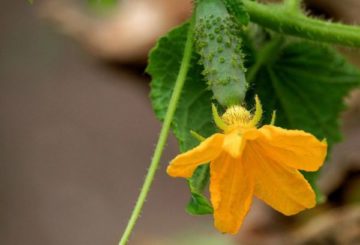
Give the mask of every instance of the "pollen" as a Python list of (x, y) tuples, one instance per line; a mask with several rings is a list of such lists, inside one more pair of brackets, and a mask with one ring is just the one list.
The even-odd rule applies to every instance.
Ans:
[(236, 105), (228, 108), (224, 114), (222, 115), (222, 119), (227, 125), (232, 126), (236, 126), (245, 127), (249, 125), (251, 121), (252, 117), (251, 113), (248, 110), (241, 106), (237, 105)]

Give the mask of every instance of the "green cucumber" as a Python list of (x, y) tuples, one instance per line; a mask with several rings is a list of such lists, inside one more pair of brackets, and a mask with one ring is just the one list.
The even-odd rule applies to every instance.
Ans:
[(248, 85), (246, 81), (245, 74), (246, 70), (243, 64), (244, 60), (244, 56), (241, 49), (241, 25), (229, 13), (224, 3), (220, 0), (198, 0), (196, 4), (196, 12), (195, 35), (196, 50), (200, 57), (200, 62), (204, 67), (203, 74), (208, 82), (209, 86), (213, 92), (215, 99), (222, 105), (227, 107), (236, 104), (241, 104), (244, 100)]

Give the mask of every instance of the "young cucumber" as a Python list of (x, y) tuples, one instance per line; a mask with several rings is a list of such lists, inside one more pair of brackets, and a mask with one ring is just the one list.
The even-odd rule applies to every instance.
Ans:
[(228, 12), (224, 4), (221, 0), (198, 0), (196, 4), (196, 17), (195, 30), (196, 50), (199, 54), (201, 63), (204, 67), (203, 74), (213, 92), (215, 99), (222, 105), (227, 107), (235, 104), (239, 104), (243, 102), (248, 85), (245, 76), (245, 69), (243, 65), (244, 56), (241, 50), (241, 36), (240, 38), (241, 27)]

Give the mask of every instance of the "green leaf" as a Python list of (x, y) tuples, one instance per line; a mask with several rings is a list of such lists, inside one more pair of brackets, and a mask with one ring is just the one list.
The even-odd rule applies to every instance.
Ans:
[(210, 214), (214, 211), (213, 210), (212, 206), (205, 196), (202, 194), (204, 191), (209, 182), (210, 175), (210, 171), (209, 164), (205, 164), (207, 165), (202, 165), (198, 167), (195, 171), (193, 175), (188, 181), (189, 186), (191, 191), (191, 198), (189, 203), (188, 204), (186, 209), (189, 214), (196, 215)]
[[(190, 67), (172, 124), (172, 130), (178, 141), (182, 152), (192, 148), (200, 143), (190, 133), (191, 129), (204, 136), (209, 136), (215, 132), (215, 128), (212, 121), (211, 104), (212, 93), (208, 89), (206, 83), (201, 75), (202, 67), (198, 64), (199, 56), (194, 53)], [(152, 105), (156, 115), (162, 121), (165, 115), (174, 86), (177, 74), (179, 70), (185, 44), (188, 24), (184, 24), (168, 33), (168, 34), (160, 39), (155, 47), (150, 53), (147, 71), (152, 77), (150, 98), (151, 96)], [(192, 214), (199, 210), (204, 213), (202, 206), (207, 200), (201, 194), (208, 181), (208, 174), (200, 174), (202, 167), (199, 167), (195, 172), (194, 176), (189, 181), (190, 188), (193, 193), (189, 208)]]
[[(288, 43), (276, 51), (277, 55), (259, 69), (254, 80), (253, 93), (248, 95), (248, 101), (253, 100), (253, 94), (258, 94), (263, 104), (264, 110), (264, 124), (268, 124), (273, 110), (277, 110), (277, 116), (276, 125), (286, 128), (293, 129), (300, 129), (312, 133), (319, 139), (327, 139), (330, 149), (333, 144), (341, 140), (340, 124), (339, 121), (340, 113), (345, 109), (344, 98), (351, 90), (360, 84), (360, 71), (351, 65), (336, 51), (328, 46), (302, 41), (297, 41)], [(303, 173), (315, 190), (318, 190), (315, 183), (318, 172)], [(318, 200), (322, 197), (318, 194)]]
[(210, 175), (209, 168), (209, 164), (205, 164), (207, 165), (202, 165), (198, 167), (195, 171), (193, 175), (189, 180), (189, 183), (191, 192), (201, 193), (204, 192), (205, 188), (208, 184)]
[(213, 213), (213, 209), (210, 203), (206, 197), (204, 195), (196, 193), (191, 193), (191, 197), (190, 201), (187, 206), (186, 209), (187, 212), (192, 215), (198, 215), (211, 214)]

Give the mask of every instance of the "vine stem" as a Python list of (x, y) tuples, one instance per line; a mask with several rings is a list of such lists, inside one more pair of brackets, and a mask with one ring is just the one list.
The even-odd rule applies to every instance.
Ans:
[[(263, 4), (248, 0), (242, 0), (244, 6), (247, 12), (249, 13), (251, 21), (256, 23), (262, 26), (273, 30), (277, 32), (283, 33), (312, 40), (357, 47), (360, 47), (360, 26), (352, 26), (339, 23), (334, 23), (329, 21), (325, 21), (308, 17), (301, 13), (289, 15), (289, 10), (286, 5), (280, 4)], [(296, 0), (292, 2), (297, 2)]]
[(143, 185), (134, 208), (125, 230), (118, 245), (126, 245), (137, 221), (140, 215), (145, 201), (150, 189), (164, 149), (168, 136), (169, 131), (171, 124), (182, 90), (188, 72), (192, 54), (193, 44), (193, 34), (194, 18), (195, 14), (193, 14), (187, 35), (187, 39), (185, 44), (184, 53), (177, 78), (176, 80), (174, 89), (172, 93), (168, 107), (158, 141), (154, 151), (154, 154)]

